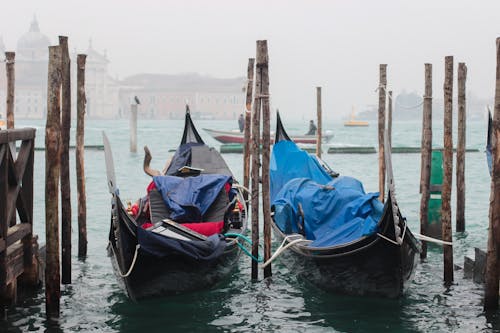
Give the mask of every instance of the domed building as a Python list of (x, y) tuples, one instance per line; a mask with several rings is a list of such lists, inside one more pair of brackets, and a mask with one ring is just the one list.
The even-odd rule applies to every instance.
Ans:
[(15, 62), (15, 105), (14, 118), (31, 118), (40, 119), (44, 117), (46, 113), (46, 109), (48, 58), (48, 47), (51, 43), (48, 37), (41, 33), (37, 19), (34, 17), (27, 32), (20, 37), (17, 43)]
[(50, 41), (48, 37), (40, 32), (39, 24), (35, 16), (32, 21), (28, 32), (21, 36), (17, 43), (17, 47), (16, 56), (17, 60), (44, 61), (46, 62), (48, 58), (48, 46), (50, 45)]

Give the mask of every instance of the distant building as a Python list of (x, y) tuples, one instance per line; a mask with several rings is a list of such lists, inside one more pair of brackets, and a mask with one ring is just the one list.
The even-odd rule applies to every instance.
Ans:
[(120, 116), (127, 116), (130, 108), (130, 104), (134, 103), (134, 96), (138, 96), (141, 103), (139, 110), (139, 115), (146, 118), (182, 119), (185, 109), (185, 104), (189, 103), (190, 109), (194, 118), (213, 119), (236, 119), (243, 110), (245, 103), (245, 96), (244, 88), (246, 79), (242, 77), (231, 79), (219, 79), (192, 73), (176, 75), (158, 74), (140, 74), (129, 77), (121, 81), (120, 96)]
[[(87, 101), (87, 116), (91, 118), (108, 119), (123, 117), (128, 117), (133, 98), (137, 95), (141, 102), (138, 115), (143, 118), (157, 118), (180, 119), (184, 116), (185, 105), (187, 101), (194, 117), (210, 119), (236, 119), (243, 109), (245, 104), (244, 88), (246, 79), (242, 77), (231, 79), (222, 79), (192, 74), (169, 75), (165, 74), (139, 74), (128, 77), (121, 81), (112, 78), (108, 70), (109, 61), (105, 52), (100, 53), (94, 49), (89, 41), (85, 72), (86, 97)], [(34, 17), (27, 33), (19, 38), (16, 51), (15, 80), (15, 118), (43, 119), (46, 115), (47, 99), (48, 46), (52, 44), (49, 38), (41, 33), (37, 19)], [(6, 83), (5, 65), (0, 62), (0, 115), (5, 115)], [(76, 54), (71, 54), (72, 87), (76, 86)], [(76, 112), (76, 91), (73, 87), (72, 108), (74, 115)], [(0, 54), (4, 54), (6, 48), (0, 37)]]

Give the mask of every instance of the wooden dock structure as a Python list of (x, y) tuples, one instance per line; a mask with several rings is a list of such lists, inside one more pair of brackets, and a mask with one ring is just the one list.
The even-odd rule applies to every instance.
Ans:
[[(33, 234), (33, 173), (35, 129), (30, 128), (12, 129), (0, 131), (0, 201), (3, 205), (0, 205), (0, 299), (3, 304), (16, 303), (17, 284), (38, 285), (38, 266), (36, 256), (38, 252), (37, 238)], [(21, 142), (19, 151), (16, 155), (15, 148), (17, 142)]]

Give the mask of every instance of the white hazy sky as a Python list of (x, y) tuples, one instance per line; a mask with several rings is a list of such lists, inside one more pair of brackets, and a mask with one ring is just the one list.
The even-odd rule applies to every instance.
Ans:
[(7, 49), (15, 50), (18, 38), (28, 30), (32, 17), (36, 14), (42, 31), (56, 44), (58, 35), (68, 35), (70, 48), (84, 53), (90, 37), (97, 51), (107, 50), (111, 74), (120, 78), (137, 73), (170, 73), (197, 72), (218, 77), (246, 76), (248, 57), (255, 57), (256, 39), (267, 39), (270, 59), (270, 85), (272, 106), (291, 118), (309, 118), (316, 113), (316, 85), (323, 88), (323, 112), (326, 119), (336, 119), (349, 113), (352, 105), (361, 111), (367, 104), (377, 104), (378, 69), (380, 63), (388, 63), (388, 81), (395, 94), (403, 90), (423, 93), (424, 62), (432, 63), (434, 70), (434, 95), (441, 98), (445, 56), (453, 54), (455, 62), (455, 80), (457, 63), (466, 62), (468, 69), (467, 90), (477, 96), (485, 98), (494, 96), (495, 72), (495, 40), (500, 34), (500, 0), (416, 0), (412, 1), (400, 0), (385, 1), (333, 0), (286, 1), (272, 0), (239, 1), (235, 0), (144, 0), (140, 1), (92, 0), (76, 1), (44, 0), (28, 1), (7, 1), (0, 9), (0, 31)]

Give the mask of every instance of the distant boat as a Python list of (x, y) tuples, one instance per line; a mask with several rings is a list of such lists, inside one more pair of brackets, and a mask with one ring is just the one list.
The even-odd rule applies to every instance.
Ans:
[(351, 127), (364, 127), (369, 126), (369, 123), (366, 121), (356, 120), (355, 118), (355, 114), (354, 107), (353, 107), (350, 118), (350, 120), (344, 123), (344, 126)]
[[(237, 131), (239, 130), (229, 131), (225, 131), (203, 128), (207, 133), (211, 135), (214, 139), (220, 142), (225, 144), (230, 143), (244, 143), (244, 133)], [(295, 143), (312, 144), (317, 144), (317, 135), (298, 135), (296, 136), (291, 136), (291, 138)], [(334, 135), (330, 131), (325, 131), (322, 136), (322, 141), (325, 143), (329, 142)], [(271, 137), (275, 134), (271, 133)]]

